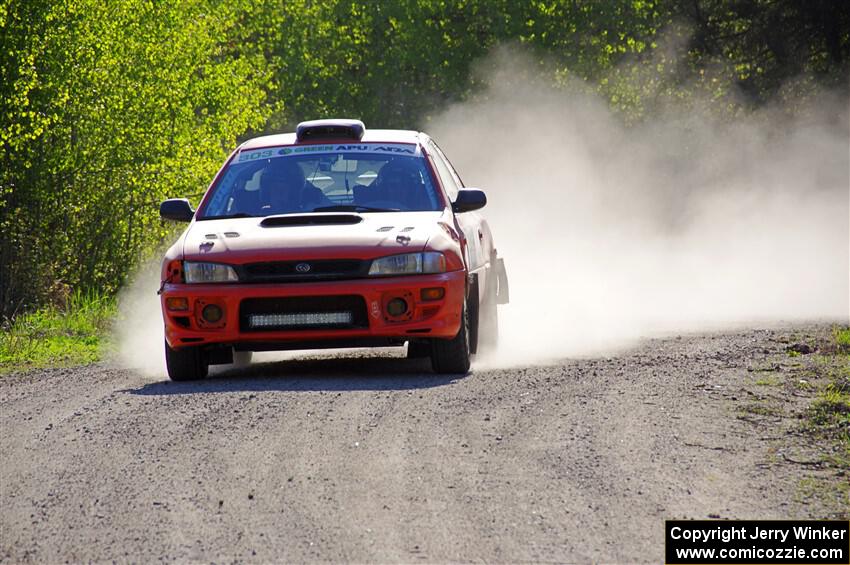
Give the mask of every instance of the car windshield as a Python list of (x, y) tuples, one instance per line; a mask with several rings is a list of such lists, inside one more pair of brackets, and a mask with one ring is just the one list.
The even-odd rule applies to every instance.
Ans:
[(418, 148), (411, 144), (377, 144), (364, 143), (355, 145), (314, 145), (275, 147), (244, 151), (235, 156), (212, 189), (212, 193), (198, 220), (232, 217), (250, 217), (302, 212), (349, 211), (367, 212), (440, 210), (442, 205), (430, 173)]

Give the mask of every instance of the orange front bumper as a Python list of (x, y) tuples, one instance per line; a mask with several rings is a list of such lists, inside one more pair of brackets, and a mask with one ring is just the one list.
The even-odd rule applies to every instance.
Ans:
[[(161, 301), (165, 327), (165, 337), (170, 347), (177, 349), (184, 347), (212, 344), (225, 345), (280, 344), (282, 350), (293, 344), (367, 339), (372, 338), (453, 338), (459, 330), (461, 313), (465, 292), (465, 271), (455, 271), (450, 273), (324, 282), (269, 284), (164, 284)], [(368, 327), (344, 329), (299, 329), (247, 331), (240, 320), (240, 305), (243, 300), (258, 298), (313, 297), (348, 296), (360, 296), (364, 299), (368, 318)], [(410, 303), (410, 308), (402, 317), (391, 317), (386, 310), (387, 301), (400, 296)], [(218, 305), (223, 311), (223, 319), (212, 324), (204, 320), (200, 312), (208, 304)], [(436, 300), (422, 300), (421, 289), (437, 287), (446, 289), (443, 298)], [(185, 298), (185, 310), (171, 310), (166, 305), (169, 298), (173, 304), (179, 298)]]

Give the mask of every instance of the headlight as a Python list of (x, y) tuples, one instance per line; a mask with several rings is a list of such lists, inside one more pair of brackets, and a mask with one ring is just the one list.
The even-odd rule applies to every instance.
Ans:
[(238, 277), (233, 267), (224, 264), (186, 261), (183, 265), (184, 275), (185, 282), (190, 284), (199, 283), (215, 283), (238, 282)]
[(401, 275), (416, 274), (441, 273), (446, 271), (446, 261), (444, 255), (438, 252), (424, 252), (389, 256), (376, 259), (373, 261), (369, 270), (369, 275), (379, 276), (384, 275)]

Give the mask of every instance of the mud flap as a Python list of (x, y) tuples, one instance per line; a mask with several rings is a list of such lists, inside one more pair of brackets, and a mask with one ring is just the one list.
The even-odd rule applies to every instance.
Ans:
[(477, 274), (470, 274), (469, 278), (471, 282), (468, 286), (467, 301), (467, 312), (469, 323), (468, 332), (469, 330), (469, 346), (470, 354), (476, 354), (478, 348), (480, 300), (479, 283)]
[(496, 262), (497, 274), (497, 282), (498, 282), (496, 299), (497, 304), (509, 304), (509, 286), (507, 274), (503, 258), (497, 258)]
[(229, 346), (212, 346), (205, 352), (208, 358), (208, 362), (212, 365), (227, 364), (233, 364), (233, 348)]

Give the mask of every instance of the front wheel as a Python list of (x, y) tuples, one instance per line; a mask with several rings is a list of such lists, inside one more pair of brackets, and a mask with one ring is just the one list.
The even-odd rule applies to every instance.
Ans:
[(435, 372), (443, 374), (452, 373), (467, 373), (470, 367), (470, 356), (469, 319), (466, 302), (464, 301), (461, 314), (461, 326), (456, 336), (450, 340), (440, 339), (433, 339), (432, 344), (431, 357), (432, 367)]
[(167, 371), (169, 376), (172, 381), (185, 381), (201, 379), (207, 376), (209, 364), (205, 354), (200, 347), (188, 347), (177, 350), (173, 349), (165, 341), (165, 352)]

